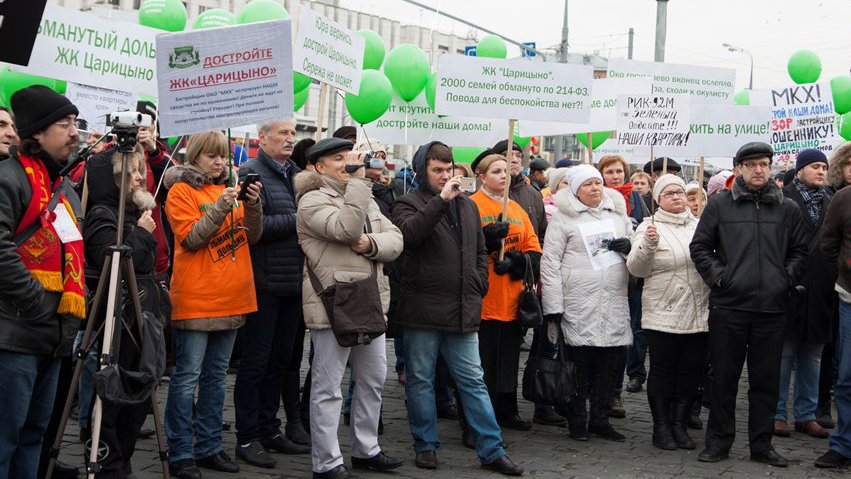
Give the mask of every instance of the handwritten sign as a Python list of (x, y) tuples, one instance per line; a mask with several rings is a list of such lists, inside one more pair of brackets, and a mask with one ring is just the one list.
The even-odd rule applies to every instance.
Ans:
[(640, 146), (685, 146), (688, 141), (690, 126), (690, 98), (686, 95), (618, 95), (618, 120), (617, 137), (619, 145)]

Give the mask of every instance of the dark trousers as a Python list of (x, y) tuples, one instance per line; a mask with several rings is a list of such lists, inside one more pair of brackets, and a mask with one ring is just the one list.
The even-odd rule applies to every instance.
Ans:
[(706, 435), (706, 446), (728, 451), (732, 446), (735, 436), (736, 395), (744, 363), (747, 357), (749, 388), (748, 392), (749, 406), (748, 416), (749, 444), (752, 453), (764, 452), (772, 448), (771, 441), (779, 387), (779, 374), (787, 315), (745, 312), (711, 307), (709, 319), (710, 354), (713, 370), (713, 384), (710, 390), (710, 412)]
[(482, 320), (479, 331), (479, 350), (485, 381), (497, 419), (507, 419), (518, 415), (517, 394), (519, 361), (522, 330), (515, 321), (508, 322), (492, 320)]
[(258, 291), (257, 296), (258, 312), (249, 314), (243, 329), (243, 349), (234, 389), (234, 401), (236, 421), (237, 437), (239, 444), (245, 444), (252, 441), (270, 437), (278, 432), (281, 422), (277, 417), (280, 402), (283, 377), (285, 371), (291, 370), (298, 334), (302, 311), (300, 296), (291, 296), (281, 297)]
[(643, 330), (649, 347), (650, 361), (650, 368), (647, 384), (647, 391), (648, 397), (688, 398), (692, 399), (698, 397), (700, 383), (704, 374), (709, 337), (708, 333), (677, 334), (651, 330)]
[(628, 295), (628, 301), (630, 312), (630, 324), (633, 337), (633, 345), (626, 347), (626, 374), (629, 379), (638, 379), (643, 382), (647, 379), (647, 371), (645, 367), (645, 363), (648, 347), (645, 332), (642, 328), (641, 318), (642, 316), (642, 298), (644, 279), (638, 279), (636, 285)]
[[(571, 429), (588, 425), (597, 426), (605, 426), (608, 422), (611, 401), (613, 397), (615, 386), (622, 378), (625, 357), (621, 346), (613, 347), (567, 346), (568, 358), (576, 365), (577, 385), (577, 395), (570, 401), (568, 418)], [(590, 400), (590, 418), (588, 418), (587, 404)]]

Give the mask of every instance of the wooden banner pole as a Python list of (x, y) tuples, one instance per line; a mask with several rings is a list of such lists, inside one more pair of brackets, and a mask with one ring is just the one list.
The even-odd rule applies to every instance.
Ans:
[(588, 153), (589, 165), (593, 166), (593, 152), (592, 135), (589, 131), (586, 134), (587, 145), (588, 149)]
[[(651, 189), (651, 221), (655, 226), (655, 213), (656, 205), (655, 198), (652, 192), (652, 187)], [(652, 144), (650, 147), (650, 152), (651, 178), (654, 171), (654, 160), (655, 162), (653, 146)]]
[[(512, 119), (509, 122), (509, 132), (506, 155), (506, 180), (503, 193), (502, 204), (502, 221), (507, 221), (507, 214), (511, 181), (512, 179), (510, 170), (511, 158), (507, 155), (513, 155), (513, 138), (516, 124), (516, 120)], [(499, 256), (499, 261), (504, 260), (505, 248), (505, 241), (504, 237), (501, 241), (501, 246)]]

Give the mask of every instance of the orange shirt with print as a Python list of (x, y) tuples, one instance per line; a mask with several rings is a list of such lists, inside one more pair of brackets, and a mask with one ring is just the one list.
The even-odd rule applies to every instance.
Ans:
[[(175, 252), (171, 282), (172, 320), (185, 320), (223, 317), (246, 314), (257, 310), (255, 288), (247, 235), (244, 229), (244, 207), (234, 208), (234, 215), (228, 214), (219, 230), (205, 246), (195, 251), (188, 250), (182, 244), (194, 225), (216, 202), (224, 189), (225, 185), (205, 185), (197, 190), (185, 183), (177, 183), (169, 190), (166, 213), (174, 234)], [(232, 217), (236, 227), (231, 239), (231, 225)], [(235, 260), (231, 255), (235, 250)]]
[[(498, 256), (498, 251), (488, 256), (489, 286), (487, 295), (483, 298), (482, 315), (483, 320), (511, 321), (516, 320), (520, 294), (523, 288), (523, 280), (512, 280), (508, 274), (499, 275), (494, 272), (494, 262)], [(505, 251), (537, 252), (541, 253), (541, 247), (530, 220), (527, 214), (520, 205), (513, 200), (509, 200), (506, 220), (509, 224), (509, 231), (505, 241)], [(492, 198), (481, 190), (469, 197), (478, 205), (482, 226), (497, 222), (502, 211), (502, 203)]]

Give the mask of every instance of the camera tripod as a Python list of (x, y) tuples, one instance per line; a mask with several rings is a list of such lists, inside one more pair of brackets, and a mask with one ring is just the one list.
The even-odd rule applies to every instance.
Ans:
[[(135, 133), (113, 129), (122, 158), (119, 204), (116, 240), (104, 262), (80, 347), (76, 351), (77, 361), (59, 425), (58, 431), (51, 448), (51, 455), (45, 477), (51, 479), (59, 453), (61, 443), (77, 390), (85, 357), (95, 345), (98, 336), (102, 336), (102, 348), (99, 364), (99, 369), (111, 366), (118, 360), (118, 345), (114, 338), (122, 332), (119, 328), (125, 327), (127, 333), (132, 333), (123, 318), (124, 306), (121, 282), (125, 282), (134, 311), (137, 333), (136, 344), (140, 350), (144, 340), (143, 316), (132, 256), (132, 249), (124, 244), (124, 223), (127, 188), (127, 154), (132, 152), (135, 142)], [(109, 454), (108, 448), (100, 445), (103, 414), (103, 401), (95, 390), (95, 400), (91, 421), (90, 453), (87, 468), (87, 478), (92, 479), (102, 469), (99, 461)], [(166, 445), (154, 387), (150, 397), (150, 401), (159, 448), (159, 456), (163, 469), (163, 478), (169, 478)], [(103, 322), (92, 335), (96, 317), (105, 298), (106, 300), (106, 314)], [(103, 452), (103, 457), (98, 456)]]

